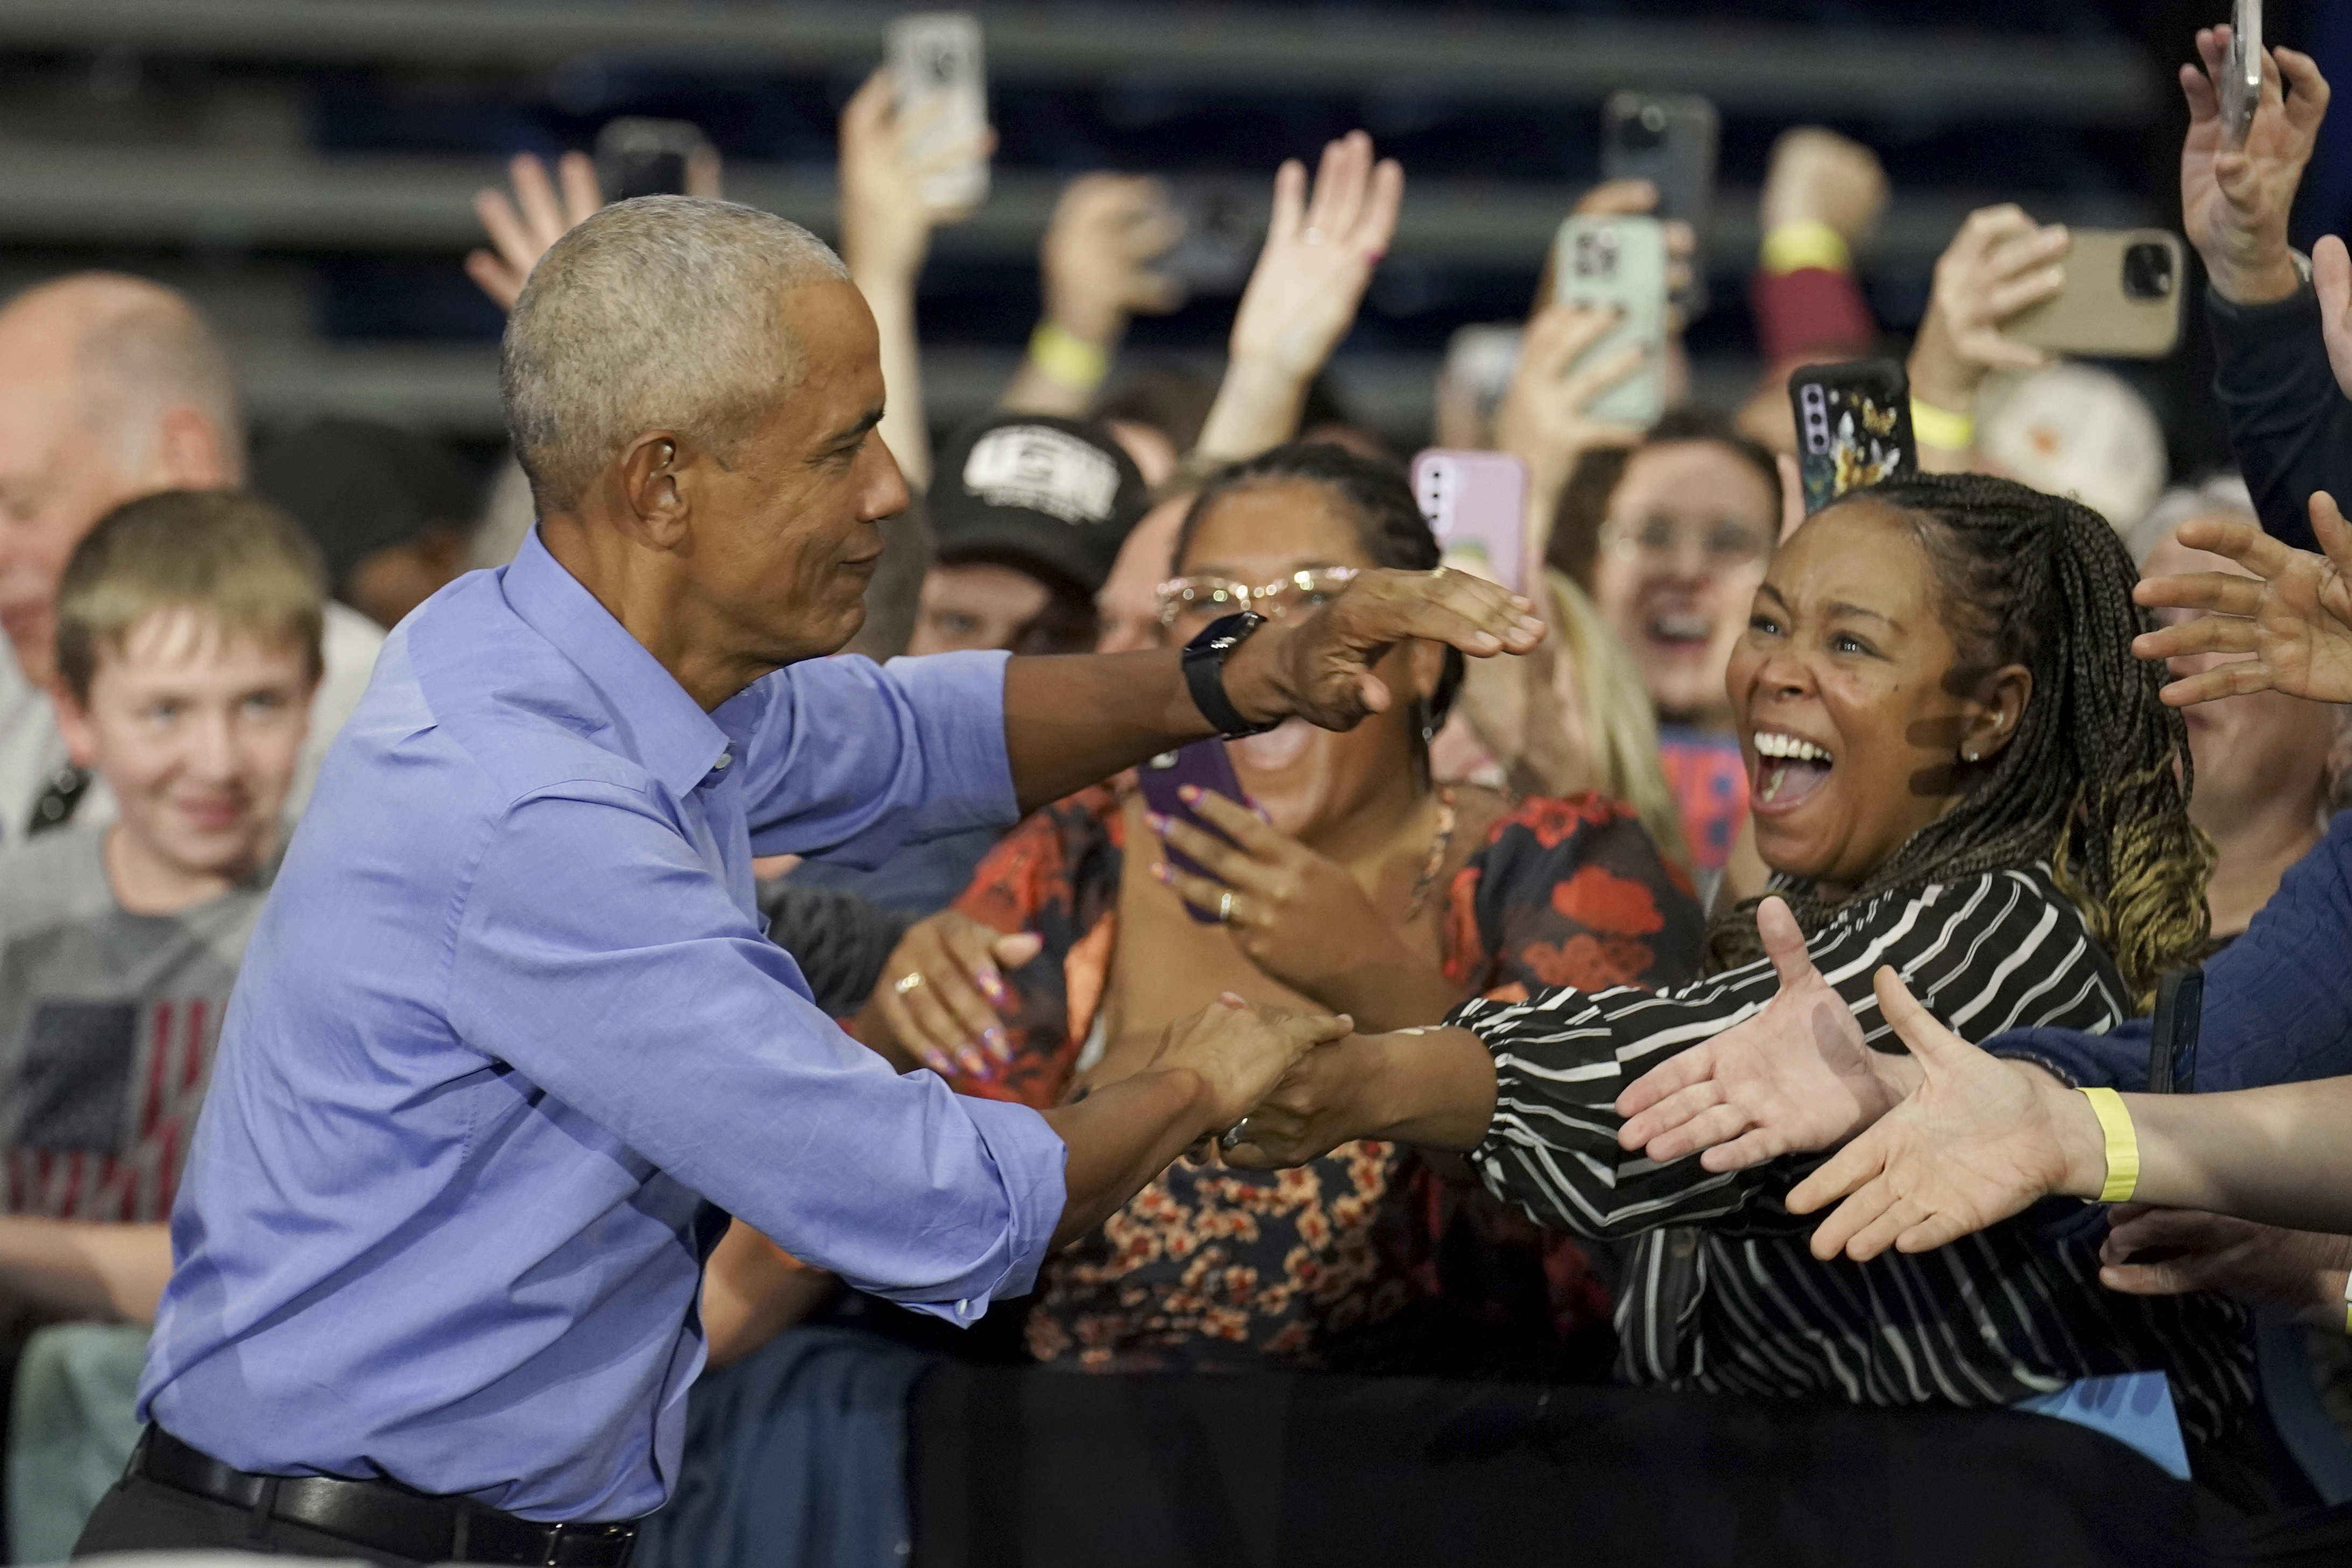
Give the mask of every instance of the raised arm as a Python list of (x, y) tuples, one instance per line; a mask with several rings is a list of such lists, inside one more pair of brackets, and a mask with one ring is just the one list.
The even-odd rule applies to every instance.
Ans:
[(2352, 488), (2352, 402), (2337, 391), (2320, 335), (2319, 305), (2293, 264), (2288, 244), (2289, 214), (2326, 108), (2329, 88), (2311, 57), (2284, 47), (2265, 53), (2262, 96), (2242, 149), (2229, 146), (2215, 84), (2227, 56), (2231, 29), (2223, 26), (2198, 33), (2199, 60), (2181, 67), (2180, 82), (2191, 114), (2180, 169), (2184, 226), (2208, 273), (2207, 312), (2216, 350), (2215, 395), (2229, 426), (2231, 444), (2266, 528), (2287, 543), (2309, 548), (2305, 508), (2313, 491)]
[(1241, 300), (1231, 334), (1228, 367), (1195, 450), (1200, 460), (1217, 463), (1242, 461), (1294, 436), (1308, 387), (1352, 324), (1365, 290), (1394, 233), (1404, 179), (1395, 161), (1374, 162), (1371, 139), (1360, 130), (1325, 146), (1310, 198), (1304, 165), (1288, 160), (1277, 171), (1268, 236)]
[(1929, 1018), (1889, 969), (1875, 979), (1884, 1009), (1923, 1068), (1921, 1088), (1791, 1192), (1789, 1208), (1806, 1214), (1843, 1199), (1815, 1232), (1815, 1256), (1866, 1259), (1890, 1248), (1915, 1253), (1948, 1244), (2053, 1195), (2211, 1211), (2271, 1224), (2309, 1229), (2352, 1230), (2352, 1145), (2342, 1134), (2352, 1111), (2352, 1078), (2213, 1094), (2118, 1096), (2130, 1132), (2112, 1139), (2092, 1099), (2036, 1068), (1988, 1056)]
[(1044, 311), (1020, 367), (999, 402), (1006, 411), (1076, 418), (1089, 412), (1133, 314), (1161, 315), (1181, 303), (1184, 291), (1173, 279), (1150, 270), (1150, 264), (1175, 242), (1181, 228), (1160, 182), (1151, 178), (1097, 172), (1081, 176), (1066, 186), (1057, 203), (1039, 252)]
[(933, 227), (969, 217), (971, 209), (934, 209), (922, 197), (927, 176), (987, 155), (993, 144), (993, 131), (982, 131), (973, 141), (942, 145), (918, 158), (912, 151), (946, 105), (943, 97), (899, 114), (888, 70), (877, 69), (845, 105), (839, 122), (840, 253), (876, 320), (887, 403), (879, 432), (911, 486), (927, 489), (931, 476), (931, 456), (921, 383), (915, 292)]

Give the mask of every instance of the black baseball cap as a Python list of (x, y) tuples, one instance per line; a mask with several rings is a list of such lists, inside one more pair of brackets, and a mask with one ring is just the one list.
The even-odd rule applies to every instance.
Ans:
[(994, 561), (1074, 585), (1090, 596), (1107, 580), (1122, 540), (1148, 507), (1146, 486), (1134, 463), (1101, 423), (1024, 414), (996, 414), (967, 426), (950, 438), (939, 455), (927, 504), (940, 562)]

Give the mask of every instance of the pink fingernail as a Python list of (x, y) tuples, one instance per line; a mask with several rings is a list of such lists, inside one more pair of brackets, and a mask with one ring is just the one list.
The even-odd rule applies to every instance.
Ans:
[(993, 970), (987, 970), (979, 975), (979, 983), (985, 997), (992, 1004), (1001, 1008), (1008, 1001), (1008, 992), (1003, 981)]
[(1187, 784), (1180, 787), (1179, 793), (1180, 800), (1188, 804), (1197, 803), (1202, 793), (1198, 786)]
[(1155, 862), (1151, 867), (1151, 873), (1155, 879), (1163, 883), (1172, 883), (1172, 873), (1169, 865), (1163, 862)]
[(934, 1051), (923, 1052), (921, 1058), (927, 1067), (942, 1077), (953, 1077), (955, 1071), (954, 1065), (943, 1055)]
[(1013, 1048), (1007, 1032), (1000, 1027), (992, 1027), (982, 1031), (982, 1041), (1000, 1061), (1010, 1062), (1013, 1057)]
[(969, 1075), (983, 1080), (992, 1079), (992, 1071), (983, 1056), (974, 1048), (965, 1047), (959, 1053), (958, 1060)]
[(1156, 812), (1147, 812), (1147, 821), (1155, 834), (1165, 837), (1171, 819), (1163, 814)]

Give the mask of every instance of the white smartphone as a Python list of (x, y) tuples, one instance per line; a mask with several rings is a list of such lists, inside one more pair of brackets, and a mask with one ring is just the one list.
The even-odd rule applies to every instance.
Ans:
[[(960, 12), (929, 12), (898, 16), (889, 26), (887, 54), (899, 112), (929, 111), (938, 117), (909, 152), (913, 156), (974, 136), (987, 126), (987, 109), (982, 26), (976, 15)], [(988, 194), (990, 172), (986, 159), (976, 159), (928, 177), (922, 190), (926, 204), (936, 210), (974, 206)]]
[(2229, 145), (2235, 149), (2243, 147), (2261, 99), (2263, 41), (2262, 0), (2234, 0), (2231, 39), (2225, 64), (2225, 78), (2220, 85), (2221, 108)]

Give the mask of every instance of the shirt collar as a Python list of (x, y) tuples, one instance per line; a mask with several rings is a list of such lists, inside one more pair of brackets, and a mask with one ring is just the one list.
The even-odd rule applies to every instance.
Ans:
[(503, 591), (516, 613), (576, 666), (600, 693), (622, 748), (678, 797), (703, 782), (731, 747), (730, 735), (703, 711), (669, 672), (545, 549), (534, 526), (503, 575)]

